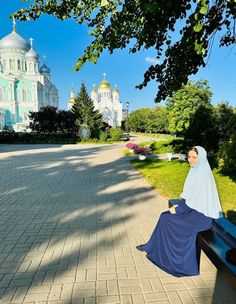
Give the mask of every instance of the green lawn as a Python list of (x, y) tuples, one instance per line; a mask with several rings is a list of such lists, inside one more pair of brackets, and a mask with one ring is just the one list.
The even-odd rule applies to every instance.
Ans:
[[(190, 166), (186, 163), (181, 163), (178, 161), (172, 161), (172, 162), (157, 160), (159, 159), (148, 159), (144, 161), (140, 161), (136, 159), (130, 161), (133, 165), (148, 181), (160, 194), (168, 199), (171, 198), (178, 198), (182, 191), (185, 179), (187, 175)], [(236, 225), (236, 183), (227, 176), (223, 176), (215, 168), (213, 172), (215, 178), (221, 201), (223, 210), (226, 217), (232, 222)]]
[(167, 139), (165, 140), (173, 139), (173, 136), (168, 134), (154, 133), (149, 133), (135, 132), (131, 132), (131, 135), (137, 135), (151, 137), (157, 139)]
[(174, 143), (177, 144), (177, 142), (181, 143), (181, 139), (172, 137), (171, 138), (170, 134), (168, 138), (162, 138), (154, 139), (150, 141), (146, 141), (139, 143), (139, 145), (144, 146), (150, 147), (152, 149), (152, 153), (155, 154), (163, 154), (169, 152), (178, 152), (181, 150), (178, 143), (178, 147), (175, 146)]

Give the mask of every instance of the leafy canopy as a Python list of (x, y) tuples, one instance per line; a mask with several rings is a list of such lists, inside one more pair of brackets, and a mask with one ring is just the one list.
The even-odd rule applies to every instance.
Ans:
[(57, 130), (57, 108), (56, 108), (52, 106), (46, 106), (48, 107), (43, 107), (37, 112), (30, 112), (29, 119), (30, 117), (30, 128), (34, 131), (41, 133), (47, 133), (56, 132)]
[(43, 107), (37, 112), (30, 112), (29, 119), (30, 117), (30, 129), (35, 132), (43, 134), (60, 131), (61, 132), (65, 133), (69, 133), (73, 132), (74, 125), (75, 121), (74, 116), (70, 111), (60, 110), (52, 106), (45, 106), (47, 107)]
[(210, 106), (212, 93), (208, 85), (208, 82), (203, 80), (203, 81), (192, 82), (188, 82), (187, 84), (182, 86), (179, 90), (174, 93), (172, 97), (167, 100), (167, 106), (169, 110), (169, 131), (178, 135), (183, 135), (189, 127), (191, 117), (192, 117), (198, 108), (202, 105), (206, 106)]
[(72, 18), (79, 24), (86, 23), (91, 30), (89, 34), (94, 38), (90, 45), (84, 50), (84, 54), (77, 61), (75, 69), (79, 71), (85, 62), (96, 62), (105, 48), (111, 53), (116, 49), (129, 48), (130, 52), (134, 53), (143, 49), (155, 48), (156, 52), (157, 63), (151, 65), (145, 73), (143, 82), (137, 86), (141, 90), (150, 80), (155, 79), (159, 84), (158, 90), (155, 101), (158, 102), (164, 99), (180, 88), (182, 84), (186, 84), (190, 75), (196, 74), (199, 68), (206, 65), (206, 58), (209, 53), (215, 34), (220, 35), (219, 46), (228, 46), (236, 43), (235, 27), (236, 11), (236, 0), (217, 0), (213, 1), (203, 0), (181, 0), (169, 1), (163, 0), (159, 1), (147, 0), (88, 0), (84, 1), (74, 0), (21, 0), (25, 2), (33, 3), (15, 13), (14, 17), (24, 21), (39, 18), (41, 14), (53, 15), (62, 20)]
[(147, 108), (139, 109), (130, 113), (126, 119), (125, 123), (126, 129), (131, 131), (138, 132), (160, 133), (166, 133), (168, 130), (168, 115), (166, 107), (162, 106), (157, 106), (153, 108)]

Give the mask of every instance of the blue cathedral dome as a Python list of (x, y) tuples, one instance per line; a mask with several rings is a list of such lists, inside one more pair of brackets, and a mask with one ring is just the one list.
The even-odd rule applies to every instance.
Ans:
[(0, 40), (0, 49), (15, 49), (25, 51), (29, 51), (30, 49), (30, 44), (15, 31), (13, 30), (10, 34), (4, 37)]
[(49, 68), (46, 64), (44, 64), (40, 67), (39, 72), (42, 73), (50, 73), (51, 72)]

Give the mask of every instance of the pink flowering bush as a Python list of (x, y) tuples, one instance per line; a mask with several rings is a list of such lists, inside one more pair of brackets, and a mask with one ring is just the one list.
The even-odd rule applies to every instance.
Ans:
[(150, 153), (151, 152), (151, 148), (149, 148), (141, 146), (136, 145), (133, 150), (135, 154), (139, 154), (146, 155)]
[(132, 142), (128, 142), (126, 145), (126, 146), (128, 149), (132, 149), (132, 151), (135, 147), (139, 146), (138, 145)]

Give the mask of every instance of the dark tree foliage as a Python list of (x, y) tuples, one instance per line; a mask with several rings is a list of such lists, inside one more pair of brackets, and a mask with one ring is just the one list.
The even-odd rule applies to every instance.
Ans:
[(220, 143), (224, 143), (230, 139), (231, 135), (236, 133), (236, 115), (234, 112), (232, 107), (226, 102), (222, 102), (217, 105), (216, 110), (217, 120), (217, 124), (219, 129), (219, 133)]
[(57, 130), (57, 108), (50, 106), (46, 106), (48, 107), (43, 107), (37, 112), (30, 112), (29, 119), (30, 117), (30, 129), (39, 133), (47, 133), (56, 132)]
[(111, 53), (116, 49), (121, 49), (129, 46), (130, 52), (134, 53), (143, 49), (154, 48), (156, 52), (157, 64), (151, 65), (145, 73), (143, 82), (136, 87), (141, 89), (152, 79), (157, 81), (159, 85), (155, 101), (158, 102), (164, 99), (180, 88), (182, 84), (186, 84), (190, 75), (197, 73), (200, 67), (204, 67), (216, 34), (220, 35), (219, 46), (230, 46), (236, 43), (235, 27), (236, 11), (236, 5), (235, 0), (217, 0), (213, 1), (203, 0), (186, 0), (164, 1), (142, 0), (88, 0), (84, 1), (72, 0), (34, 0), (32, 5), (18, 11), (14, 16), (23, 21), (39, 18), (41, 14), (52, 15), (62, 20), (72, 18), (79, 24), (86, 23), (91, 30), (89, 33), (94, 39), (78, 60), (75, 69), (79, 70), (86, 61), (96, 62), (105, 48)]
[(228, 174), (236, 181), (236, 133), (232, 134), (230, 140), (224, 143), (220, 149), (220, 157), (221, 157), (223, 161), (222, 172)]
[(75, 118), (72, 112), (71, 111), (59, 110), (57, 113), (57, 127), (58, 131), (72, 133), (74, 133), (75, 127)]
[(209, 152), (217, 152), (219, 145), (219, 133), (217, 123), (217, 119), (212, 105), (207, 105), (201, 104), (197, 109), (191, 118), (188, 129), (185, 131), (184, 138), (188, 146), (189, 147), (197, 145), (201, 145)]
[(74, 116), (70, 111), (60, 110), (58, 111), (56, 107), (48, 106), (44, 107), (43, 107), (37, 112), (30, 112), (29, 119), (30, 117), (30, 126), (31, 130), (36, 132), (38, 133), (45, 134), (55, 132), (70, 133), (72, 134), (75, 127), (75, 120)]
[(98, 137), (99, 135), (99, 131), (105, 128), (105, 125), (103, 121), (102, 116), (99, 112), (99, 111), (94, 109), (94, 105), (92, 100), (89, 96), (88, 94), (84, 83), (82, 83), (81, 86), (80, 90), (78, 94), (75, 99), (75, 103), (70, 111), (74, 114), (75, 118), (75, 123), (77, 127), (77, 132), (82, 125), (86, 125), (90, 127), (92, 137)]

